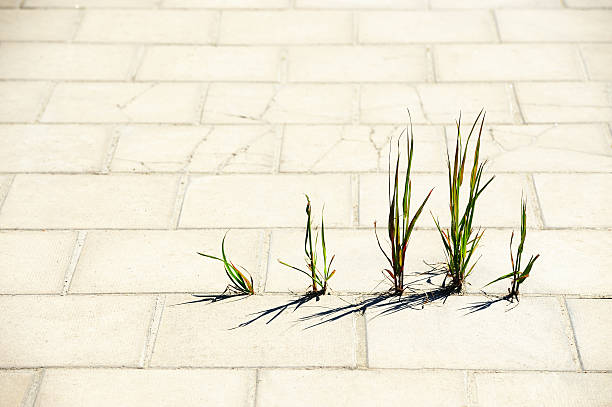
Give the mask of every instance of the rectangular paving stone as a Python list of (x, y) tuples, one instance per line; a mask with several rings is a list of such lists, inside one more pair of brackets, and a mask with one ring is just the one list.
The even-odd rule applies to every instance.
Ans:
[[(349, 225), (352, 211), (350, 176), (341, 175), (318, 176), (290, 175), (276, 176), (270, 175), (226, 175), (222, 176), (192, 176), (184, 200), (179, 227), (291, 227), (302, 226), (305, 221), (304, 210), (306, 203), (304, 194), (308, 194), (313, 202), (313, 213), (319, 213), (324, 201), (325, 207), (326, 224), (330, 226)], [(238, 193), (242, 198), (236, 199)]]
[(582, 8), (604, 8), (612, 6), (612, 2), (609, 0), (565, 0), (565, 4), (569, 7)]
[(296, 0), (295, 6), (298, 8), (317, 8), (346, 9), (344, 8), (358, 9), (362, 8), (369, 9), (402, 9), (406, 8), (411, 9), (426, 9), (428, 6), (427, 0), (360, 0), (356, 1), (350, 0)]
[(369, 366), (389, 368), (432, 368), (453, 369), (572, 370), (576, 368), (573, 362), (560, 306), (556, 298), (546, 297), (533, 297), (521, 299), (520, 305), (510, 310), (511, 305), (503, 301), (495, 303), (482, 310), (471, 313), (472, 307), (487, 301), (487, 296), (453, 296), (432, 304), (426, 304), (423, 309), (405, 309), (386, 315), (378, 315), (382, 312), (394, 310), (393, 303), (375, 309), (371, 308), (366, 312)]
[(539, 123), (562, 122), (603, 122), (612, 120), (612, 102), (609, 97), (609, 93), (612, 88), (612, 84), (599, 82), (539, 83), (523, 83), (516, 83), (516, 92), (523, 116), (527, 122)]
[(589, 78), (593, 80), (612, 80), (612, 45), (604, 44), (589, 44), (581, 46), (582, 54), (584, 58)]
[[(336, 272), (329, 282), (329, 287), (333, 292), (346, 293), (373, 293), (389, 291), (391, 284), (385, 277), (382, 270), (390, 266), (377, 245), (374, 230), (342, 230), (325, 228), (328, 262), (335, 255), (332, 265)], [(307, 291), (310, 283), (308, 277), (279, 263), (279, 259), (288, 264), (304, 269), (304, 230), (276, 230), (272, 233), (266, 285), (266, 292), (285, 292), (302, 293)], [(432, 285), (415, 283), (424, 276), (416, 275), (431, 269), (423, 262), (434, 263), (443, 260), (442, 244), (437, 232), (417, 230), (413, 232), (407, 251), (405, 267), (405, 283), (415, 282), (411, 287), (418, 285), (433, 289)], [(382, 246), (389, 254), (385, 224), (378, 231)], [(319, 262), (323, 258), (319, 248)], [(321, 217), (316, 217), (317, 225)]]
[[(281, 172), (320, 172), (345, 171), (358, 172), (380, 171), (388, 172), (389, 143), (392, 138), (395, 152), (397, 138), (405, 130), (405, 126), (361, 126), (357, 125), (337, 126), (325, 126), (291, 125), (285, 127), (280, 166)], [(445, 171), (444, 135), (440, 127), (428, 126), (414, 126), (415, 145), (415, 153), (412, 164), (412, 171)], [(406, 168), (405, 159), (401, 161), (402, 168)], [(405, 148), (405, 135), (401, 146)]]
[(563, 407), (584, 406), (603, 407), (612, 404), (612, 375), (604, 373), (535, 372), (508, 372), (486, 373), (476, 372), (475, 375), (478, 392), (477, 396), (481, 405), (491, 405), (506, 407), (521, 405), (527, 407)]
[[(280, 130), (268, 125), (175, 126), (144, 126), (122, 126), (116, 130), (120, 138), (111, 166), (111, 171), (147, 172), (182, 171), (220, 173), (272, 173), (275, 153), (279, 142)], [(147, 145), (146, 150), (141, 147)]]
[(459, 9), (464, 8), (468, 9), (477, 8), (488, 8), (492, 9), (509, 8), (530, 9), (547, 8), (561, 8), (562, 6), (561, 2), (554, 0), (465, 0), (461, 1), (445, 0), (431, 0), (430, 4), (432, 8), (454, 9), (455, 8)]
[(568, 310), (576, 338), (579, 354), (585, 369), (590, 370), (610, 370), (612, 363), (612, 356), (609, 351), (612, 335), (610, 328), (612, 321), (612, 299), (567, 299)]
[(57, 85), (41, 118), (42, 122), (113, 123), (137, 122), (144, 123), (193, 123), (199, 120), (200, 100), (205, 92), (205, 86), (194, 83), (135, 83), (61, 83)]
[(265, 9), (270, 8), (274, 9), (281, 8), (286, 8), (290, 6), (289, 0), (243, 0), (239, 2), (229, 2), (225, 0), (162, 0), (162, 7), (166, 7), (170, 8), (174, 7), (179, 8), (222, 8), (220, 9), (248, 8)]
[[(528, 203), (528, 213), (531, 228), (540, 226), (536, 215), (537, 205), (535, 196), (527, 176), (516, 174), (497, 174), (495, 178), (480, 197), (477, 203), (474, 221), (474, 226), (504, 227), (513, 227), (520, 226), (520, 218), (516, 208), (520, 203), (521, 194), (526, 195)], [(435, 188), (425, 207), (424, 212), (417, 222), (417, 227), (427, 227), (436, 228), (429, 211), (439, 219), (441, 225), (450, 225), (450, 218), (448, 206), (448, 175), (412, 174), (412, 214), (416, 211), (431, 189)], [(383, 228), (388, 217), (388, 178), (386, 174), (365, 174), (360, 176), (359, 211), (360, 224), (364, 226), (372, 226), (375, 220)], [(466, 189), (461, 198), (462, 202), (466, 202), (469, 191), (469, 184), (464, 184)], [(485, 172), (481, 186), (494, 174)], [(470, 172), (467, 168), (464, 176), (469, 177)]]
[(192, 407), (206, 405), (243, 406), (249, 403), (255, 390), (255, 370), (208, 369), (204, 370), (186, 369), (174, 370), (134, 369), (51, 369), (46, 371), (37, 398), (36, 407), (56, 406), (61, 407), (73, 407), (87, 405), (92, 407), (112, 405), (160, 405), (177, 403), (186, 407)]
[(34, 125), (0, 125), (0, 171), (7, 172), (51, 172), (55, 171), (68, 172), (82, 172), (101, 171), (105, 157), (110, 144), (110, 132), (103, 127), (91, 126), (78, 126), (70, 125), (66, 126)]
[(487, 107), (487, 123), (513, 123), (513, 115), (510, 102), (512, 96), (512, 91), (506, 84), (426, 84), (420, 85), (372, 84), (362, 85), (360, 103), (361, 123), (388, 123), (403, 124), (408, 120), (406, 109), (410, 109), (414, 123), (453, 123), (458, 119), (460, 110), (464, 119), (475, 117), (482, 108)]
[(0, 78), (11, 79), (53, 79), (86, 80), (119, 80), (127, 78), (133, 58), (135, 50), (133, 46), (97, 45), (49, 43), (2, 43), (0, 47), (0, 58), (3, 62), (0, 67)]
[[(316, 389), (317, 399), (323, 400), (330, 405), (362, 405), (364, 400), (377, 405), (392, 405), (399, 400), (408, 400), (416, 405), (438, 406), (467, 405), (463, 372), (438, 371), (434, 372), (417, 372), (393, 370), (265, 370), (260, 371), (258, 386), (257, 404), (273, 407), (291, 405), (297, 407), (312, 406), (312, 390)], [(440, 383), (444, 383), (444, 391), (432, 392), (424, 390), (437, 387)], [(351, 386), (350, 390), (345, 387), (348, 382)]]
[(17, 175), (0, 213), (0, 226), (4, 228), (137, 228), (164, 228), (168, 227), (173, 210), (178, 183), (178, 177), (173, 175), (154, 175), (149, 176), (119, 175), (98, 176), (92, 175)]
[[(336, 297), (325, 296), (302, 305), (296, 309), (294, 302), (299, 298), (292, 296), (253, 296), (242, 299), (207, 303), (193, 296), (168, 296), (151, 363), (153, 367), (163, 366), (252, 367), (298, 367), (303, 366), (354, 367), (356, 363), (354, 322), (352, 316), (306, 329), (318, 321), (299, 321), (305, 318), (327, 307), (336, 307), (346, 304)], [(268, 313), (259, 319), (255, 320), (262, 313)]]
[(612, 227), (612, 208), (609, 204), (607, 195), (612, 187), (612, 174), (535, 174), (534, 179), (543, 214), (544, 222), (547, 226), (560, 227)]
[[(221, 244), (225, 231), (94, 231), (88, 233), (69, 292), (82, 293), (178, 292), (223, 292), (229, 283), (221, 263), (199, 256), (197, 251), (221, 257)], [(262, 252), (263, 232), (247, 230), (229, 233), (226, 240), (226, 253), (235, 264), (243, 266), (249, 271), (257, 286), (261, 278), (259, 264), (267, 254)], [(138, 253), (138, 261), (134, 259), (134, 253)]]
[(56, 7), (63, 8), (156, 8), (159, 2), (158, 0), (24, 0), (24, 7), (38, 8), (37, 7), (45, 8), (49, 7), (50, 8)]
[(199, 43), (210, 44), (215, 42), (216, 32), (218, 28), (218, 13), (214, 11), (180, 10), (90, 10), (85, 13), (76, 37), (76, 41), (99, 42), (106, 42), (165, 43)]
[(66, 41), (71, 39), (77, 27), (78, 21), (78, 11), (74, 10), (8, 10), (0, 10), (0, 40), (7, 41), (33, 41), (37, 40), (52, 41)]
[[(587, 172), (608, 171), (612, 169), (612, 152), (607, 124), (547, 124), (545, 125), (497, 125), (485, 126), (481, 138), (480, 157), (489, 161), (487, 166), (491, 171), (510, 172), (522, 171), (549, 172)], [(455, 126), (446, 127), (449, 149), (453, 149), (457, 131)], [(461, 134), (469, 134), (470, 126), (465, 126)], [(471, 162), (473, 156), (469, 154), (467, 160)]]
[(5, 370), (0, 372), (0, 388), (3, 390), (0, 393), (0, 405), (8, 407), (18, 407), (22, 405), (22, 402), (25, 398), (33, 380), (33, 371), (15, 370)]
[(313, 11), (300, 11), (289, 10), (285, 11), (229, 11), (223, 13), (219, 34), (219, 44), (333, 44), (351, 44), (353, 31), (351, 14), (347, 12)]
[[(364, 43), (420, 43), (443, 42), (497, 42), (497, 36), (494, 22), (491, 14), (485, 11), (475, 11), (371, 11), (359, 13), (359, 42)], [(448, 30), (449, 26), (453, 26), (453, 30)], [(456, 23), (461, 20), (461, 24)]]
[(153, 46), (148, 48), (137, 76), (138, 80), (169, 80), (188, 81), (192, 80), (213, 81), (273, 81), (277, 79), (278, 69), (279, 51), (272, 47), (215, 47), (201, 46), (197, 47), (187, 46)]
[[(505, 44), (488, 44), (486, 45), (439, 45), (434, 47), (434, 54), (436, 70), (436, 76), (439, 81), (474, 81), (485, 80), (498, 81), (521, 80), (579, 80), (584, 78), (582, 65), (577, 48), (573, 45)], [(480, 61), (476, 65), (473, 61)]]
[(76, 243), (76, 233), (65, 231), (45, 231), (41, 232), (35, 231), (5, 231), (0, 233), (0, 293), (8, 294), (60, 293), (63, 287), (65, 275), (72, 256), (73, 250)]
[(353, 98), (358, 89), (352, 85), (344, 84), (295, 84), (281, 85), (249, 83), (245, 84), (213, 83), (209, 87), (202, 117), (203, 123), (259, 123), (346, 123), (351, 121)]
[[(288, 81), (301, 82), (385, 82), (426, 81), (428, 74), (428, 65), (424, 47), (356, 47), (334, 46), (332, 47), (298, 47), (290, 48), (288, 54)], [(357, 65), (354, 61), (361, 61)]]
[(5, 8), (15, 8), (19, 7), (20, 3), (20, 1), (16, 0), (0, 0), (0, 7)]
[(0, 100), (0, 122), (30, 122), (35, 120), (43, 107), (46, 96), (50, 90), (50, 84), (43, 82), (0, 81), (0, 92), (3, 96)]
[(137, 366), (145, 345), (145, 336), (149, 326), (154, 299), (150, 297), (138, 296), (61, 296), (1, 296), (0, 307), (3, 311), (0, 315), (0, 347), (4, 350), (0, 355), (0, 367), (75, 366)]
[[(528, 229), (526, 238), (523, 259), (523, 269), (532, 255), (540, 254), (529, 277), (520, 288), (522, 293), (604, 296), (612, 294), (612, 278), (611, 274), (612, 254), (609, 248), (612, 243), (612, 232), (601, 230), (538, 230)], [(511, 271), (509, 247), (511, 231), (487, 229), (481, 241), (478, 264), (469, 278), (470, 285), (467, 290), (477, 292), (483, 289), (489, 293), (507, 294), (507, 290), (510, 285), (510, 280), (504, 280), (485, 287), (489, 282)], [(514, 227), (513, 254), (515, 256), (519, 240), (519, 229)], [(516, 217), (520, 216), (518, 201), (512, 211)], [(530, 228), (535, 219), (527, 217), (527, 223)]]
[[(606, 10), (501, 10), (495, 12), (497, 18), (500, 34), (503, 41), (530, 42), (536, 41), (557, 42), (583, 41), (588, 42), (608, 42), (612, 40), (612, 25), (608, 24), (612, 16), (612, 11)], [(545, 20), (548, 24), (540, 24)]]

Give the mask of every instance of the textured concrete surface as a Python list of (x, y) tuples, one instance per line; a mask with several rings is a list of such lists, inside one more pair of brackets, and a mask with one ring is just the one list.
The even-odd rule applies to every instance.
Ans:
[[(221, 405), (233, 406), (409, 404), (435, 406), (612, 406), (611, 309), (612, 267), (612, 0), (0, 0), (0, 407)], [(460, 110), (466, 128), (482, 107), (488, 110), (481, 151), (495, 180), (479, 201), (475, 222), (486, 230), (466, 295), (437, 300), (435, 289), (443, 276), (422, 273), (445, 258), (431, 215), (448, 224), (446, 148), (454, 143)], [(413, 206), (436, 187), (410, 241), (406, 266), (411, 291), (401, 301), (374, 296), (390, 287), (381, 272), (388, 264), (376, 244), (373, 221), (384, 241), (390, 140), (400, 134), (408, 122), (407, 107), (414, 122)], [(324, 206), (328, 256), (336, 255), (330, 297), (306, 300), (307, 278), (276, 260), (303, 266), (304, 193), (310, 195), (317, 224)], [(508, 247), (511, 232), (518, 227), (521, 194), (527, 199), (529, 230), (524, 254), (541, 254), (517, 304), (495, 300), (507, 292), (507, 281), (484, 285), (510, 270)], [(220, 255), (221, 238), (230, 229), (225, 246), (230, 259), (251, 272), (257, 297), (213, 301), (228, 285), (221, 263), (198, 256), (197, 251)]]

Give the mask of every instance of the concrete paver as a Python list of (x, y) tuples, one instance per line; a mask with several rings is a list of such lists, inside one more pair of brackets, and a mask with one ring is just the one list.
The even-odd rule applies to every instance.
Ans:
[[(612, 1), (599, 0), (0, 0), (0, 390), (0, 405), (30, 407), (120, 405), (325, 405), (410, 404), (471, 406), (610, 406), (610, 324), (612, 217), (609, 203), (612, 189)], [(464, 294), (433, 302), (444, 275), (430, 273), (446, 259), (431, 214), (448, 224), (447, 148), (454, 148), (457, 118), (462, 115), (462, 135), (483, 107), (487, 112), (480, 157), (488, 161), (484, 177), (497, 176), (478, 202), (473, 226), (487, 228)], [(411, 215), (431, 187), (435, 188), (406, 249), (405, 280), (410, 286), (402, 300), (375, 298), (391, 288), (382, 273), (388, 265), (377, 244), (372, 223), (376, 220), (382, 247), (388, 250), (388, 166), (411, 117), (414, 128)], [(309, 278), (278, 263), (278, 259), (304, 267), (305, 194), (310, 195), (315, 226), (324, 210), (327, 256), (335, 255), (329, 295), (301, 303)], [(484, 285), (511, 269), (508, 248), (511, 231), (518, 232), (521, 195), (527, 200), (528, 230), (524, 256), (542, 255), (521, 289), (520, 303), (503, 301), (509, 280)], [(251, 272), (257, 296), (241, 299), (219, 297), (229, 283), (222, 263), (196, 255), (197, 250), (219, 256), (221, 240), (226, 232), (228, 257)], [(364, 315), (356, 304), (370, 304)]]

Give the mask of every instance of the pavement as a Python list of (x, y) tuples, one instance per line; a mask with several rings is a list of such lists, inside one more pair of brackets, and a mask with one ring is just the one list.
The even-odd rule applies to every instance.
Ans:
[[(314, 406), (401, 405), (488, 407), (493, 406), (612, 406), (612, 0), (0, 0), (0, 407), (99, 406)], [(454, 143), (459, 112), (466, 127), (486, 108), (481, 156), (489, 159), (485, 176), (497, 175), (478, 203), (475, 224), (485, 229), (478, 262), (464, 294), (444, 297), (418, 275), (445, 256), (430, 212), (447, 225), (446, 147)], [(389, 143), (407, 126), (409, 108), (414, 126), (413, 207), (436, 187), (410, 241), (406, 264), (411, 290), (401, 300), (376, 296), (389, 288), (380, 271), (387, 265), (375, 241), (373, 221), (385, 226)], [(330, 294), (316, 300), (301, 296), (308, 288), (308, 278), (277, 263), (303, 264), (305, 193), (310, 196), (317, 225), (324, 203), (328, 255), (336, 254)], [(510, 271), (509, 239), (520, 225), (520, 195), (526, 197), (528, 230), (524, 255), (541, 254), (523, 287), (519, 304), (497, 299), (507, 292), (507, 280), (482, 288), (491, 280)], [(218, 299), (228, 284), (221, 263), (198, 256), (197, 251), (220, 255), (222, 237), (227, 230), (226, 253), (254, 276), (255, 297)]]

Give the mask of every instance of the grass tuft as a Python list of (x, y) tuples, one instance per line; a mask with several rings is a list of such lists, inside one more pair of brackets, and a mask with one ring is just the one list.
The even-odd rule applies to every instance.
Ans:
[(223, 263), (226, 274), (229, 278), (230, 282), (225, 291), (232, 294), (243, 295), (250, 295), (254, 294), (253, 280), (249, 272), (243, 267), (241, 265), (242, 271), (229, 260), (228, 260), (225, 252), (224, 243), (227, 235), (227, 231), (222, 240), (222, 258), (207, 254), (198, 252), (199, 255), (219, 261)]
[(389, 212), (387, 229), (390, 243), (390, 253), (388, 254), (382, 247), (376, 231), (376, 222), (374, 222), (375, 233), (379, 248), (384, 254), (390, 265), (391, 269), (384, 269), (383, 274), (392, 283), (394, 293), (400, 295), (404, 292), (404, 272), (406, 252), (411, 234), (414, 228), (415, 224), (431, 194), (433, 189), (428, 194), (412, 218), (409, 217), (412, 186), (410, 175), (414, 149), (414, 141), (411, 120), (410, 122), (410, 133), (406, 135), (407, 163), (403, 189), (403, 196), (400, 203), (399, 177), (400, 149), (400, 142), (403, 132), (398, 139), (397, 156), (393, 180), (393, 191), (391, 187), (391, 147), (392, 141), (390, 142), (389, 163), (389, 181), (388, 186), (389, 202)]
[[(457, 123), (457, 136), (454, 155), (453, 165), (447, 148), (447, 160), (449, 187), (449, 203), (451, 226), (445, 230), (440, 227), (438, 220), (434, 216), (434, 221), (443, 242), (446, 259), (444, 266), (446, 270), (445, 285), (448, 278), (450, 281), (449, 286), (454, 290), (462, 292), (467, 278), (473, 270), (478, 260), (471, 263), (472, 259), (484, 232), (479, 229), (475, 230), (472, 226), (476, 207), (476, 203), (481, 194), (494, 178), (493, 175), (481, 188), (481, 181), (486, 161), (479, 163), (480, 141), (486, 114), (482, 109), (473, 124), (464, 146), (461, 135), (461, 115)], [(469, 194), (463, 213), (460, 209), (460, 194), (463, 183), (466, 160), (469, 142), (480, 119), (480, 127), (475, 148), (469, 186)]]
[(332, 265), (335, 255), (331, 257), (329, 264), (327, 261), (327, 253), (324, 228), (323, 210), (321, 217), (321, 241), (323, 260), (323, 270), (321, 272), (317, 263), (317, 255), (318, 233), (315, 228), (315, 236), (313, 244), (313, 234), (311, 208), (311, 203), (307, 194), (306, 196), (307, 202), (306, 209), (307, 219), (305, 241), (304, 245), (306, 266), (308, 271), (302, 269), (288, 264), (278, 259), (279, 263), (298, 271), (308, 276), (311, 281), (312, 287), (312, 293), (317, 294), (325, 294), (328, 287), (328, 281), (335, 274), (336, 270), (332, 270)]
[(510, 254), (512, 271), (488, 283), (485, 287), (498, 281), (508, 278), (512, 279), (511, 285), (507, 292), (509, 292), (508, 296), (511, 301), (514, 297), (518, 301), (519, 290), (520, 286), (530, 274), (532, 268), (535, 262), (539, 258), (539, 254), (530, 258), (527, 265), (523, 271), (521, 271), (521, 263), (526, 235), (526, 201), (522, 198), (521, 213), (521, 235), (520, 242), (517, 248), (516, 257), (513, 256), (512, 249), (512, 243), (514, 235), (514, 230), (512, 233), (510, 241)]

